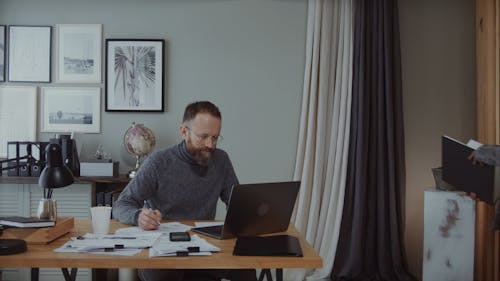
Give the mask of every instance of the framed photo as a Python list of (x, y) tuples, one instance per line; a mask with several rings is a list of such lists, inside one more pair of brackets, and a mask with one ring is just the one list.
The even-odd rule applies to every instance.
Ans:
[(0, 25), (0, 82), (4, 82), (5, 80), (5, 53), (6, 33), (6, 26), (2, 25)]
[(52, 26), (9, 26), (9, 49), (8, 80), (14, 82), (51, 82), (51, 48)]
[(41, 92), (41, 132), (71, 132), (96, 133), (100, 132), (100, 87), (42, 87)]
[(8, 149), (7, 142), (12, 141), (36, 141), (37, 137), (37, 86), (12, 86), (0, 86), (0, 158), (8, 158)]
[(164, 112), (164, 106), (163, 91), (164, 89), (164, 76), (163, 72), (164, 62), (164, 40), (144, 39), (106, 39), (106, 78), (105, 111), (133, 111)]
[(101, 64), (102, 42), (102, 24), (61, 24), (57, 25), (58, 37), (58, 54), (57, 58), (58, 72), (57, 82), (101, 83)]

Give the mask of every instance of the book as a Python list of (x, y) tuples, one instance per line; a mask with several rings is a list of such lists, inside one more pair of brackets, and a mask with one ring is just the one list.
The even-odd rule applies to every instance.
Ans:
[(46, 220), (33, 217), (10, 216), (7, 217), (0, 217), (0, 225), (16, 227), (22, 228), (43, 227), (48, 227), (53, 226), (55, 225), (55, 221), (51, 220)]
[(475, 193), (479, 199), (494, 205), (495, 200), (499, 198), (500, 194), (500, 168), (483, 163), (474, 163), (468, 158), (474, 150), (482, 144), (475, 141), (469, 141), (467, 145), (459, 141), (448, 136), (444, 135), (442, 138), (442, 176), (444, 181), (454, 186), (458, 190), (470, 193)]

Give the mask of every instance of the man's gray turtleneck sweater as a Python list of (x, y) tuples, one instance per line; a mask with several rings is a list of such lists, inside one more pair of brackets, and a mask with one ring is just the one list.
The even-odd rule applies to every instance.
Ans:
[(113, 205), (113, 217), (124, 223), (137, 225), (137, 218), (146, 198), (154, 208), (160, 210), (163, 215), (163, 219), (176, 220), (210, 220), (215, 218), (216, 206), (219, 196), (227, 205), (233, 185), (239, 183), (227, 153), (217, 148), (207, 166), (198, 165), (187, 151), (185, 141), (167, 149), (153, 153), (141, 166), (137, 174), (121, 193), (118, 199)]

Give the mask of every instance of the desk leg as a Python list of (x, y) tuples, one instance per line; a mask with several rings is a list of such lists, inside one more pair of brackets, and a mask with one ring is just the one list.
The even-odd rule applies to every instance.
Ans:
[(73, 268), (71, 269), (71, 273), (69, 273), (67, 268), (61, 268), (63, 274), (66, 281), (75, 281), (76, 279), (77, 272), (77, 268)]
[(260, 273), (260, 275), (258, 281), (264, 281), (264, 279), (265, 277), (267, 281), (272, 281), (272, 277), (270, 269), (262, 269)]
[[(270, 269), (262, 269), (259, 277), (258, 281), (264, 281), (264, 279), (265, 277), (267, 281), (273, 281), (271, 271)], [(281, 268), (276, 268), (276, 281), (283, 281), (283, 269)]]
[(276, 281), (283, 281), (283, 269), (281, 268), (276, 268)]
[(38, 281), (39, 279), (39, 268), (31, 268), (31, 281)]

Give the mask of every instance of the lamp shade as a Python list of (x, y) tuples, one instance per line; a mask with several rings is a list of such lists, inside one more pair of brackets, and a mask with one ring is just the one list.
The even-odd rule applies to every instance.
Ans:
[(61, 148), (59, 144), (51, 143), (46, 147), (46, 165), (40, 175), (38, 183), (40, 187), (48, 189), (65, 187), (73, 183), (74, 179), (73, 175), (69, 168), (63, 163), (62, 158)]

